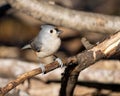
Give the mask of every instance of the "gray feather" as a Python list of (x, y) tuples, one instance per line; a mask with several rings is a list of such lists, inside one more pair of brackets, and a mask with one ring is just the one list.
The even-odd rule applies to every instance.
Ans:
[(22, 50), (27, 49), (31, 49), (31, 45), (29, 43), (27, 46), (26, 44), (23, 48), (22, 46)]
[(42, 46), (42, 42), (41, 44), (40, 39), (39, 41), (37, 36), (31, 43), (32, 44), (30, 44), (32, 49), (37, 52), (40, 52)]

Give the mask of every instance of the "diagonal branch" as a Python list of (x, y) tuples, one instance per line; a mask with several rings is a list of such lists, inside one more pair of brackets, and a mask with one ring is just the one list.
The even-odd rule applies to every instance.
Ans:
[[(107, 39), (103, 42), (91, 49), (77, 55), (76, 57), (78, 64), (79, 65), (71, 67), (71, 65), (69, 65), (66, 69), (62, 79), (61, 89), (60, 92), (60, 96), (73, 96), (73, 92), (76, 84), (77, 82), (78, 77), (80, 72), (84, 69), (95, 63), (97, 61), (103, 58), (106, 58), (113, 55), (115, 53), (120, 52), (120, 32), (118, 32), (118, 33), (114, 35)], [(68, 72), (69, 74), (69, 75), (67, 74)], [(65, 87), (62, 87), (63, 86)]]
[[(22, 83), (26, 80), (33, 77), (34, 76), (39, 74), (43, 72), (42, 71), (41, 68), (37, 68), (33, 70), (25, 73), (19, 76), (13, 81), (9, 82), (6, 86), (0, 89), (0, 96), (3, 96), (11, 90), (17, 86)], [(46, 72), (46, 73), (53, 70), (54, 69), (58, 68), (59, 66), (58, 62), (54, 62), (45, 66)]]
[(61, 7), (56, 5), (50, 4), (46, 2), (43, 0), (11, 0), (7, 0), (8, 2), (11, 6), (19, 11), (31, 16), (35, 18), (44, 22), (49, 23), (60, 26), (62, 26), (74, 29), (80, 31), (84, 30), (85, 31), (99, 32), (104, 33), (114, 33), (120, 29), (119, 24), (120, 26), (120, 17), (114, 16), (103, 15), (94, 13), (83, 12), (81, 11), (77, 11), (70, 9)]
[[(116, 52), (120, 52), (119, 48), (120, 49), (120, 32), (117, 33), (106, 40), (102, 43), (99, 44), (100, 44), (89, 50), (85, 51), (85, 52), (80, 53), (77, 56), (71, 57), (72, 58), (64, 59), (64, 60), (62, 60), (63, 61), (63, 63), (65, 66), (68, 66), (69, 69), (69, 66), (73, 66), (73, 67), (71, 67), (72, 69), (71, 71), (69, 71), (69, 73), (67, 74), (69, 76), (67, 77), (64, 75), (64, 78), (63, 79), (64, 79), (64, 81), (66, 80), (66, 79), (64, 79), (64, 78), (67, 78), (67, 82), (64, 82), (62, 84), (65, 83), (64, 85), (66, 85), (64, 91), (62, 90), (63, 87), (61, 88), (61, 93), (60, 96), (72, 96), (72, 93), (75, 86), (75, 84), (77, 82), (77, 77), (78, 77), (80, 71), (82, 71), (84, 69), (88, 67), (94, 63), (99, 60), (102, 59), (103, 57), (107, 57), (110, 56), (116, 53)], [(16, 79), (8, 83), (6, 86), (0, 89), (0, 96), (3, 96), (11, 90), (26, 80), (26, 79), (32, 78), (33, 76), (40, 74), (42, 71), (40, 68), (37, 68), (31, 71), (27, 72), (17, 77)], [(45, 66), (45, 69), (46, 69), (46, 73), (53, 70), (53, 69), (55, 69), (59, 67), (59, 65), (58, 62), (54, 62)], [(68, 86), (66, 90), (66, 86)], [(73, 63), (73, 65), (70, 64)], [(79, 64), (76, 66), (76, 64)], [(66, 92), (67, 92), (67, 95), (66, 95)], [(70, 95), (69, 93), (71, 93)], [(75, 66), (76, 66), (76, 67)], [(64, 93), (64, 94), (63, 93)], [(62, 95), (63, 94), (63, 95)]]

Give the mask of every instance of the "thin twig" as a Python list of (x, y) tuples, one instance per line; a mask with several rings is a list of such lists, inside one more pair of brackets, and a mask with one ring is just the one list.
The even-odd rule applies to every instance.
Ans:
[[(26, 80), (33, 77), (34, 76), (40, 74), (42, 72), (41, 68), (37, 68), (33, 70), (25, 73), (17, 77), (18, 78), (10, 82), (4, 87), (0, 89), (0, 96), (3, 96), (7, 93), (12, 89), (14, 88), (25, 81)], [(59, 68), (59, 66), (58, 62), (54, 62), (45, 66), (46, 72), (46, 73), (53, 70), (54, 68), (55, 70), (58, 66)]]

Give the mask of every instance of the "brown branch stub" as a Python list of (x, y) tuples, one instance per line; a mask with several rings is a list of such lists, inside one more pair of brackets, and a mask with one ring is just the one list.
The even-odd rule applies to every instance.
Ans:
[(90, 13), (78, 11), (73, 10), (65, 8), (56, 5), (48, 4), (50, 3), (43, 1), (45, 0), (38, 0), (40, 1), (34, 0), (7, 0), (10, 5), (14, 8), (22, 12), (35, 18), (44, 22), (49, 23), (60, 26), (62, 26), (70, 28), (81, 31), (82, 30), (90, 31), (94, 32), (109, 33), (114, 33), (120, 29), (119, 24), (120, 26), (120, 17), (114, 16), (102, 15), (100, 14)]
[(81, 41), (84, 47), (88, 50), (94, 47), (94, 45), (93, 45), (84, 37), (80, 39), (82, 40)]

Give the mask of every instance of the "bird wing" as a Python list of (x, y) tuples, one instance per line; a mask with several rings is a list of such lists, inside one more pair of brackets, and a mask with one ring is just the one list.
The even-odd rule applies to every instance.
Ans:
[(30, 44), (32, 49), (37, 52), (40, 52), (41, 50), (42, 44), (39, 40), (35, 39), (30, 43), (32, 44)]
[(22, 50), (26, 49), (30, 49), (31, 48), (30, 44), (25, 45), (23, 48), (22, 46)]

